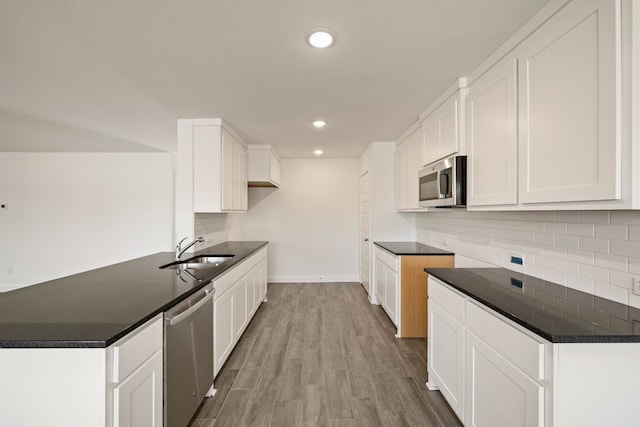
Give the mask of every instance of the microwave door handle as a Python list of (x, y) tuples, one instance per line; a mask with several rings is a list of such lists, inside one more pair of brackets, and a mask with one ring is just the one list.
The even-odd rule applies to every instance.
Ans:
[(444, 198), (444, 194), (442, 192), (442, 188), (441, 181), (443, 177), (442, 176), (441, 171), (437, 171), (437, 185), (438, 199), (442, 199)]
[[(450, 184), (449, 179), (450, 181), (450, 174), (448, 173), (444, 173), (446, 174), (439, 173), (439, 188), (440, 198), (446, 198), (449, 193)], [(444, 190), (443, 187), (443, 182), (444, 184)]]

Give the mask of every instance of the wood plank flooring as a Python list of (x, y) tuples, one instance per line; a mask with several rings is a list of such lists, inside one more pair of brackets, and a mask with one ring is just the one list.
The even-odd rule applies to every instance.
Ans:
[(462, 426), (439, 393), (426, 390), (426, 339), (396, 339), (393, 325), (382, 309), (369, 303), (366, 293), (359, 283), (306, 283), (302, 284), (268, 284), (268, 303), (263, 303), (215, 381), (216, 397), (205, 399), (191, 423), (192, 427), (251, 426), (439, 426)]

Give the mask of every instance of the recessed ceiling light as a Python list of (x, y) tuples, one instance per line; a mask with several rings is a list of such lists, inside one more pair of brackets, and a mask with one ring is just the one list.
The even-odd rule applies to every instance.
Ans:
[(314, 153), (317, 157), (318, 156), (323, 154), (323, 150), (317, 149), (315, 151), (314, 149)]
[(322, 120), (317, 120), (312, 123), (314, 127), (319, 128), (323, 128), (326, 124), (326, 122)]
[(331, 30), (324, 28), (318, 28), (309, 32), (307, 39), (307, 43), (313, 47), (322, 49), (329, 47), (334, 44), (336, 38), (335, 33)]

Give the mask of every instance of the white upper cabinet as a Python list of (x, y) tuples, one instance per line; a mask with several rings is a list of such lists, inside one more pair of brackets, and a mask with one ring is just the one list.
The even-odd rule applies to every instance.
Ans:
[(520, 178), (519, 199), (521, 203), (565, 202), (611, 200), (620, 199), (621, 161), (621, 137), (618, 119), (620, 112), (618, 78), (619, 72), (618, 39), (620, 35), (618, 1), (608, 0), (582, 0), (569, 3), (524, 41), (516, 50), (519, 66), (519, 137), (520, 153), (519, 170)]
[(407, 190), (408, 186), (408, 150), (409, 146), (407, 140), (401, 142), (396, 146), (395, 153), (395, 204), (396, 210), (407, 210), (408, 208)]
[(421, 166), (425, 166), (450, 155), (464, 152), (462, 126), (464, 114), (464, 99), (466, 95), (465, 78), (460, 80), (420, 115), (420, 121), (422, 125), (423, 138), (422, 159)]
[(247, 156), (245, 147), (238, 137), (219, 119), (201, 119), (193, 121), (193, 202), (194, 212), (204, 213), (247, 211)]
[(279, 187), (281, 182), (281, 173), (280, 158), (271, 145), (248, 145), (248, 183), (249, 187)]
[(401, 138), (396, 148), (396, 210), (419, 210), (418, 177), (422, 164), (423, 134), (419, 123), (415, 123)]
[(479, 78), (469, 85), (467, 97), (466, 132), (466, 144), (468, 172), (467, 201), (468, 206), (517, 204), (517, 198), (517, 85), (516, 81), (517, 61), (513, 58), (507, 58), (494, 66)]

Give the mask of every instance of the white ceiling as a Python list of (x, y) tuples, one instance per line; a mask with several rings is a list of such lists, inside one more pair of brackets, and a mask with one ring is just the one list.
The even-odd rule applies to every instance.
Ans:
[[(371, 141), (396, 140), (428, 105), (460, 76), (467, 74), (549, 0), (212, 0), (63, 0), (2, 0), (0, 7), (0, 151), (176, 151), (176, 118), (222, 117), (249, 143), (273, 144), (282, 157), (311, 157), (313, 148), (323, 148), (327, 157), (358, 157)], [(337, 45), (325, 50), (310, 49), (303, 38), (314, 27), (329, 27), (337, 33)], [(329, 123), (323, 131), (312, 128), (311, 121), (321, 118)]]

